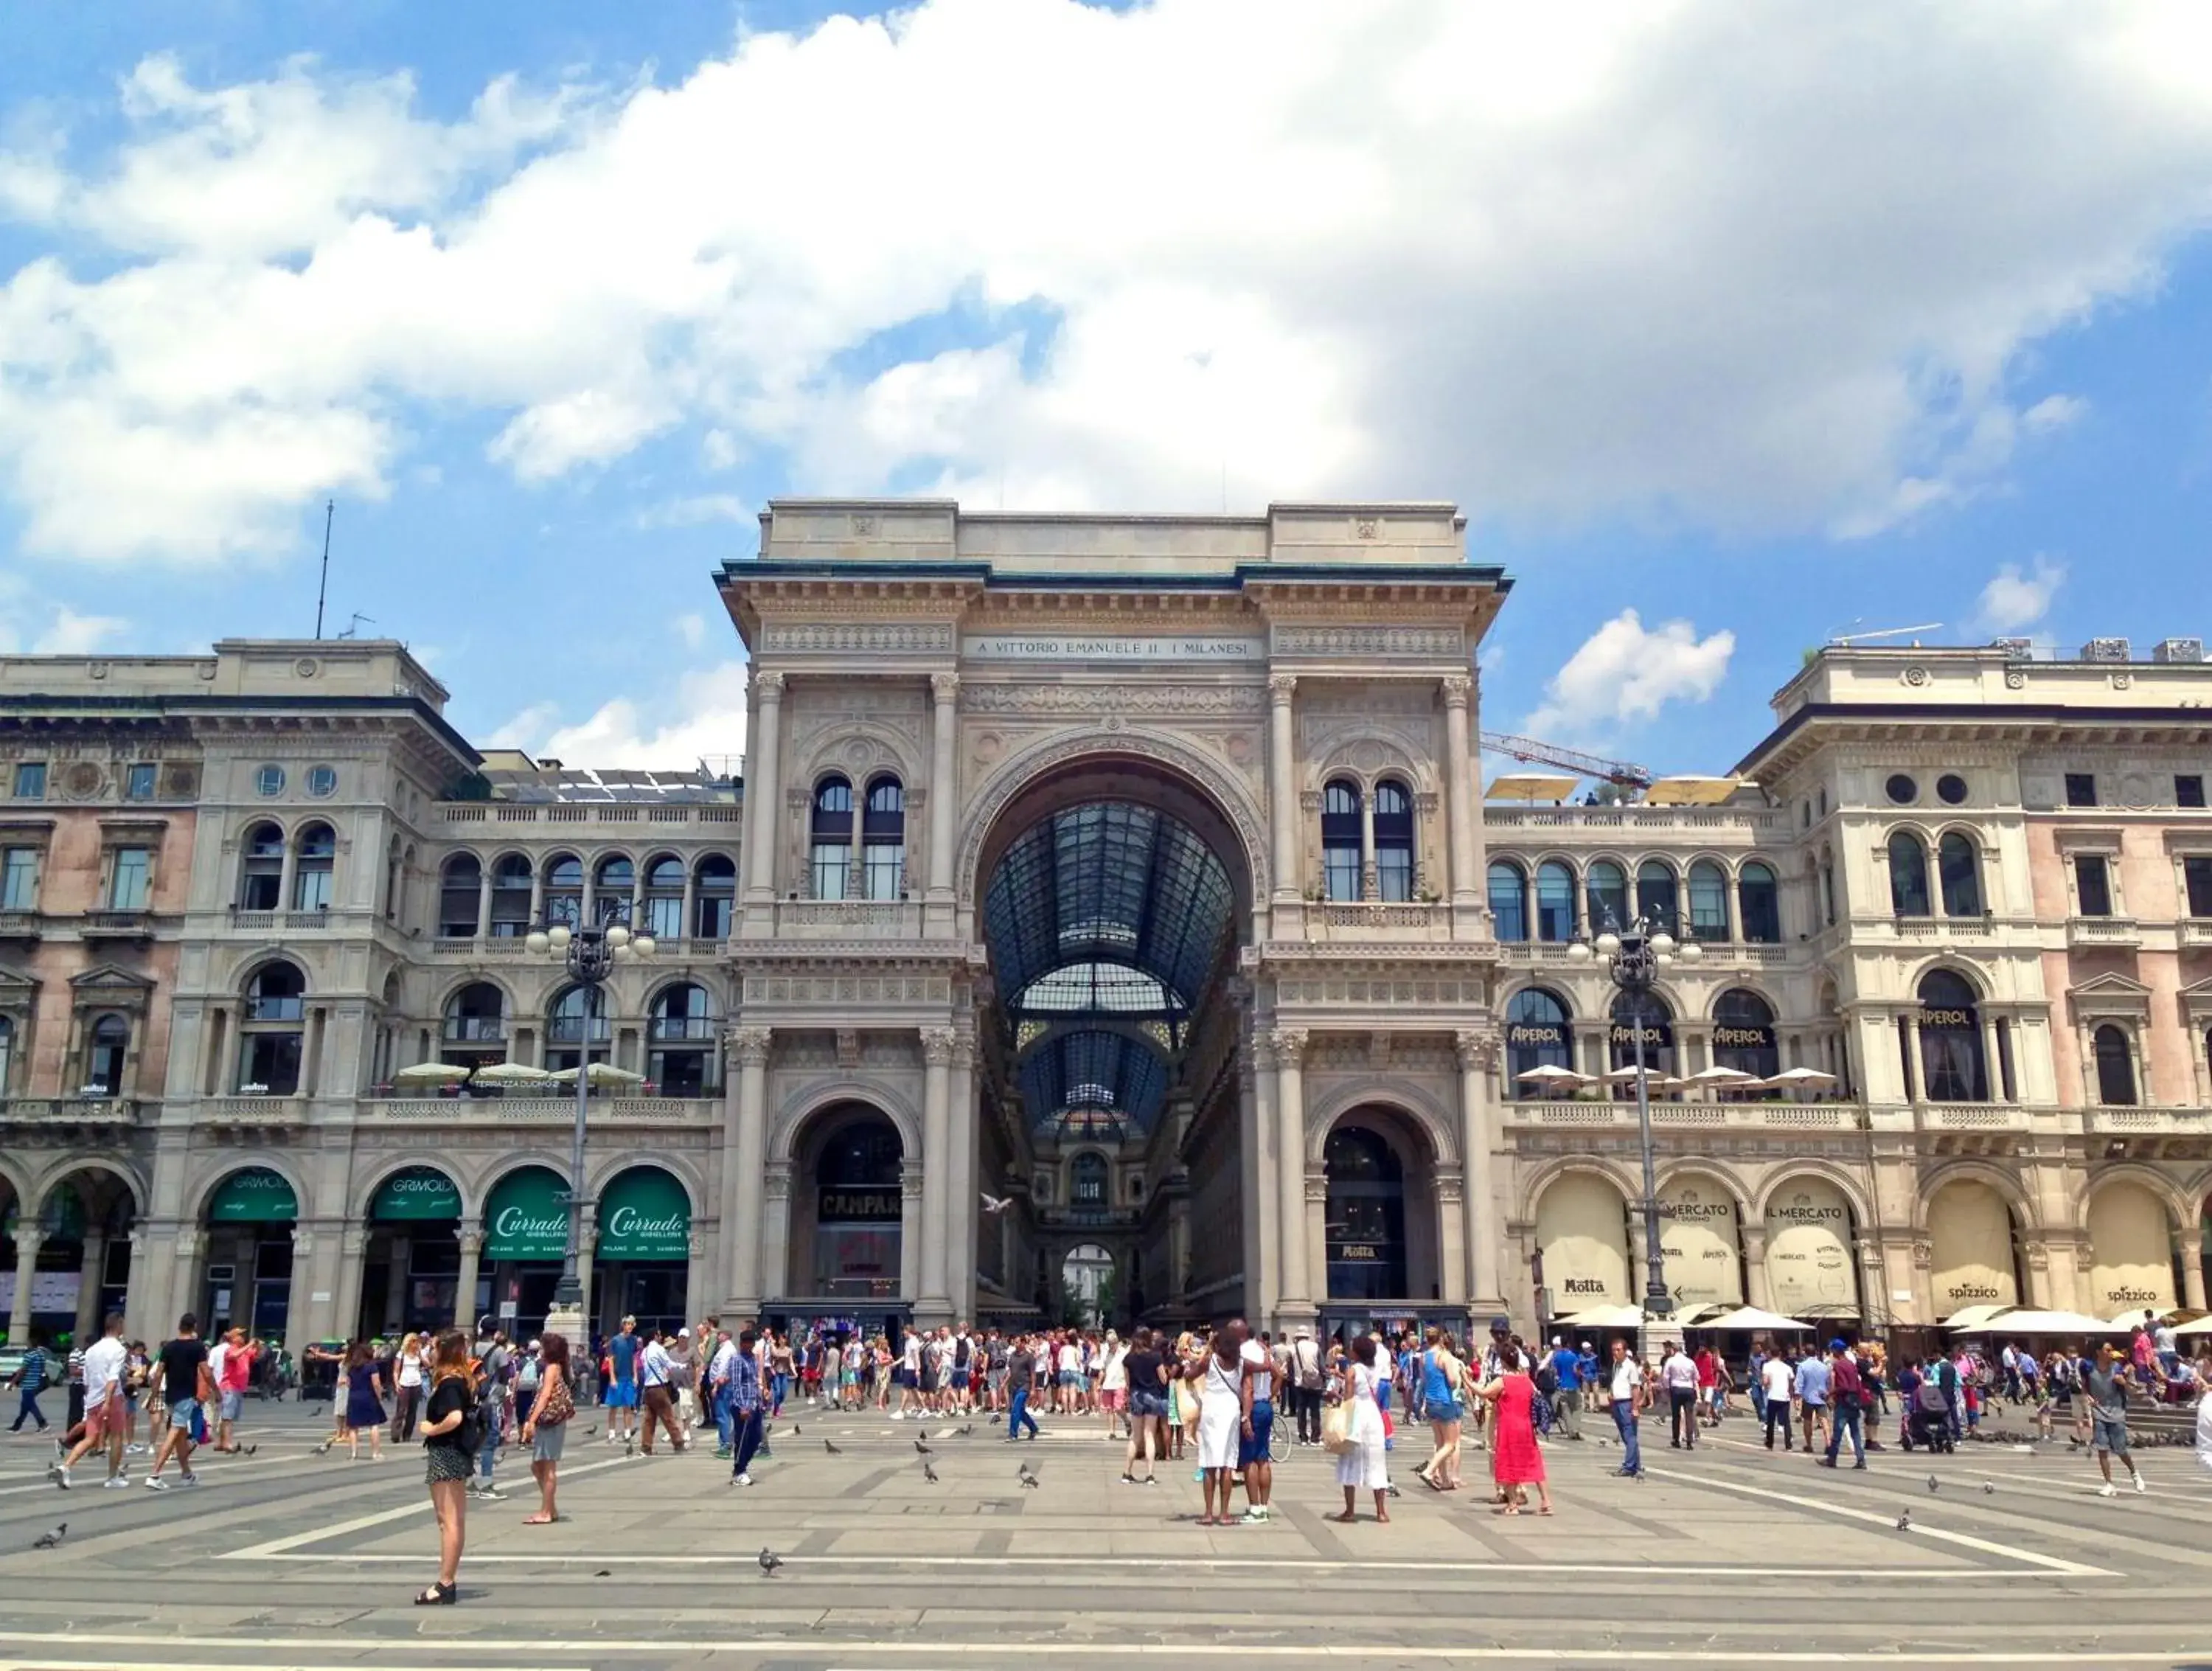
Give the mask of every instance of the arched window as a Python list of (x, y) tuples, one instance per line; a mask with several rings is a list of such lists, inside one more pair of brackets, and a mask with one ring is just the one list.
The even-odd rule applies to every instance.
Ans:
[(642, 915), (638, 926), (658, 940), (676, 941), (683, 937), (683, 904), (685, 877), (683, 861), (675, 856), (664, 854), (649, 860), (646, 867)]
[(1707, 859), (1692, 863), (1687, 878), (1689, 935), (1698, 941), (1722, 942), (1729, 939), (1726, 876), (1719, 865)]
[(648, 1030), (648, 1078), (659, 1086), (659, 1094), (671, 1097), (700, 1097), (707, 1091), (715, 1028), (708, 993), (696, 983), (680, 981), (662, 989), (652, 1000)]
[(1610, 927), (1616, 931), (1626, 929), (1631, 921), (1626, 873), (1620, 866), (1609, 860), (1598, 860), (1587, 866), (1588, 931), (1594, 936)]
[(1488, 899), (1497, 939), (1502, 942), (1526, 942), (1528, 937), (1525, 874), (1516, 862), (1500, 860), (1491, 862), (1488, 873)]
[(1978, 848), (1966, 834), (1955, 830), (1946, 833), (1938, 843), (1938, 866), (1944, 914), (1951, 917), (1976, 917), (1983, 914)]
[(1910, 831), (1897, 830), (1888, 838), (1887, 850), (1893, 914), (1905, 917), (1924, 917), (1931, 914), (1926, 850), (1919, 838)]
[(483, 872), (480, 862), (473, 854), (459, 854), (449, 859), (441, 871), (437, 938), (449, 939), (473, 939), (477, 935)]
[(712, 853), (699, 860), (695, 871), (694, 936), (702, 939), (719, 942), (730, 937), (737, 878), (736, 865), (727, 855)]
[(301, 1088), (305, 1018), (305, 975), (296, 965), (281, 961), (262, 965), (247, 984), (240, 1021), (240, 1089), (282, 1097), (296, 1094)]
[(1559, 1076), (1574, 1069), (1570, 1010), (1565, 1000), (1548, 990), (1530, 987), (1514, 995), (1507, 1006), (1505, 1031), (1508, 1095), (1528, 1097), (1541, 1097), (1567, 1089), (1570, 1083)]
[(1781, 1070), (1772, 1007), (1759, 994), (1740, 987), (1724, 992), (1715, 1004), (1712, 1048), (1715, 1066), (1733, 1068), (1761, 1079), (1771, 1079)]
[(14, 1059), (14, 1024), (9, 1017), (0, 1016), (0, 1097), (5, 1097), (11, 1092), (11, 1073)]
[(1109, 1170), (1105, 1158), (1095, 1152), (1087, 1151), (1075, 1156), (1071, 1169), (1071, 1203), (1078, 1206), (1103, 1206), (1108, 1200)]
[(604, 857), (595, 869), (592, 906), (594, 920), (602, 923), (617, 920), (628, 921), (635, 888), (635, 867), (630, 859), (623, 854)]
[(495, 863), (492, 877), (491, 938), (501, 939), (520, 939), (528, 933), (532, 916), (532, 874), (530, 859), (522, 854), (507, 854)]
[(274, 822), (263, 822), (250, 828), (244, 838), (238, 908), (242, 911), (274, 911), (281, 908), (282, 878), (286, 842), (282, 829)]
[(849, 783), (840, 775), (823, 779), (815, 790), (811, 823), (811, 880), (812, 898), (838, 901), (847, 896), (851, 856), (853, 799)]
[(1374, 791), (1374, 838), (1379, 898), (1387, 902), (1409, 902), (1413, 897), (1414, 871), (1414, 837), (1412, 799), (1407, 789), (1396, 781), (1384, 781)]
[(1737, 893), (1740, 925), (1743, 940), (1754, 944), (1778, 944), (1781, 939), (1778, 887), (1774, 872), (1764, 863), (1753, 861), (1744, 864), (1739, 872)]
[(2093, 1042), (2100, 1102), (2106, 1105), (2134, 1105), (2138, 1100), (2133, 1062), (2129, 1041), (2122, 1028), (2108, 1024), (2097, 1027)]
[(544, 874), (544, 909), (547, 926), (562, 923), (574, 929), (581, 925), (584, 870), (580, 860), (574, 854), (559, 854), (547, 860)]
[(1342, 1124), (1330, 1133), (1324, 1151), (1327, 1185), (1325, 1236), (1328, 1297), (1334, 1299), (1376, 1299), (1404, 1296), (1407, 1280), (1405, 1231), (1405, 1186), (1402, 1164), (1387, 1139), (1365, 1126)]
[[(1638, 1045), (1640, 1033), (1643, 1065), (1650, 1079), (1672, 1077), (1675, 1070), (1675, 1054), (1669, 1009), (1656, 993), (1639, 995), (1623, 991), (1612, 1005), (1610, 1034), (1613, 1070), (1633, 1069), (1638, 1064)], [(1632, 1079), (1619, 1083), (1623, 1092), (1632, 1098), (1636, 1088)]]
[(1663, 861), (1649, 859), (1639, 865), (1637, 875), (1637, 911), (1649, 921), (1651, 927), (1680, 937), (1675, 872)]
[[(895, 1297), (900, 1291), (902, 1145), (895, 1125), (881, 1114), (871, 1109), (844, 1120), (832, 1129), (818, 1152), (811, 1203), (815, 1208), (811, 1246), (799, 1241), (793, 1260), (805, 1259), (813, 1294)], [(810, 1193), (794, 1189), (797, 1232)]]
[(897, 777), (887, 775), (874, 779), (868, 786), (862, 822), (865, 897), (883, 901), (898, 899), (903, 885), (905, 850), (903, 842), (904, 807), (902, 787)]
[(1918, 1046), (1925, 1076), (1924, 1099), (1935, 1102), (1980, 1102), (1988, 1100), (1987, 1067), (1975, 992), (1962, 976), (1948, 969), (1933, 969), (1919, 983)]
[(1326, 898), (1333, 902), (1355, 902), (1361, 898), (1362, 844), (1359, 790), (1352, 781), (1339, 779), (1328, 783), (1323, 793), (1321, 828)]
[(498, 987), (486, 981), (475, 981), (464, 986), (449, 1000), (445, 1011), (443, 1037), (447, 1048), (494, 1047), (501, 1056), (507, 1035), (505, 996)]
[(293, 910), (306, 912), (326, 912), (330, 906), (337, 838), (331, 825), (318, 821), (306, 825), (299, 835), (295, 867)]
[(1571, 867), (1562, 862), (1552, 860), (1539, 866), (1536, 874), (1536, 938), (1547, 943), (1564, 943), (1572, 939), (1576, 927), (1576, 883)]
[(111, 1014), (100, 1017), (91, 1030), (87, 1056), (87, 1075), (83, 1088), (110, 1098), (121, 1095), (130, 1037), (129, 1024), (120, 1016)]
[(609, 1030), (604, 990), (572, 985), (564, 987), (557, 993), (549, 1011), (546, 1030), (545, 1066), (557, 1072), (579, 1066), (583, 1052), (587, 1049), (592, 1060), (606, 1060)]

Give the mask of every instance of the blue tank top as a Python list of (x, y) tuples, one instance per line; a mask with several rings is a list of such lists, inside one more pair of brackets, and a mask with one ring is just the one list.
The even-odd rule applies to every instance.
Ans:
[(1437, 1352), (1433, 1349), (1423, 1352), (1422, 1359), (1424, 1372), (1424, 1402), (1434, 1403), (1449, 1401), (1456, 1397), (1456, 1388), (1438, 1364)]

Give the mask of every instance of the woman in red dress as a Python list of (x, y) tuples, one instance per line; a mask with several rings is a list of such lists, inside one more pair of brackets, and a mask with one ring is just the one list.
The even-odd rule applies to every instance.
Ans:
[(1535, 1437), (1533, 1407), (1536, 1392), (1527, 1363), (1517, 1343), (1505, 1343), (1499, 1347), (1500, 1376), (1478, 1389), (1478, 1396), (1495, 1407), (1491, 1449), (1495, 1480), (1505, 1499), (1492, 1513), (1507, 1516), (1518, 1515), (1521, 1486), (1534, 1486), (1540, 1498), (1539, 1513), (1549, 1516), (1553, 1512), (1543, 1458)]

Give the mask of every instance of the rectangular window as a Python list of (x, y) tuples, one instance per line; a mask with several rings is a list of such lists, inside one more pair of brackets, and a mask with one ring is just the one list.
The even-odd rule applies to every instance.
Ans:
[(653, 896), (646, 901), (645, 931), (657, 940), (673, 940), (683, 937), (682, 900), (681, 896)]
[(864, 877), (866, 897), (871, 900), (886, 901), (897, 899), (903, 875), (903, 846), (872, 842), (864, 847)]
[(2212, 857), (2193, 856), (2184, 860), (2184, 876), (2188, 915), (2193, 918), (2212, 919)]
[(40, 853), (34, 848), (8, 848), (0, 862), (0, 909), (27, 912), (36, 909)]
[(332, 872), (325, 868), (299, 870), (295, 879), (295, 910), (304, 912), (325, 911), (329, 908)]
[(850, 848), (844, 843), (817, 843), (811, 850), (811, 897), (819, 900), (842, 900), (847, 897)]
[(303, 1035), (296, 1031), (267, 1031), (247, 1034), (242, 1047), (240, 1090), (249, 1085), (263, 1087), (267, 1095), (283, 1097), (295, 1096), (300, 1088)]
[(2087, 917), (2106, 917), (2112, 914), (2107, 864), (2104, 856), (2096, 854), (2080, 854), (2074, 859), (2080, 915)]
[(125, 799), (137, 801), (151, 800), (155, 793), (156, 769), (153, 763), (140, 763), (131, 765), (127, 769), (125, 789)]
[(1413, 855), (1410, 850), (1393, 848), (1378, 848), (1376, 858), (1379, 897), (1385, 902), (1407, 902), (1412, 901), (1413, 875)]
[(46, 795), (46, 763), (22, 763), (16, 765), (14, 774), (13, 793), (15, 799), (42, 799)]
[(2094, 775), (2090, 773), (2067, 773), (2065, 776), (2066, 803), (2069, 807), (2094, 807), (2099, 804)]
[(147, 909), (149, 895), (151, 851), (142, 848), (120, 848), (114, 851), (110, 882), (108, 908), (118, 911), (137, 911)]
[(696, 898), (695, 910), (695, 937), (709, 941), (720, 941), (729, 938), (732, 922), (733, 901), (729, 896), (702, 894)]
[(1361, 896), (1361, 852), (1358, 847), (1336, 846), (1324, 848), (1324, 878), (1327, 899), (1333, 902), (1358, 902)]
[(2201, 775), (2177, 775), (2174, 781), (2177, 807), (2202, 809), (2207, 806), (2204, 777)]

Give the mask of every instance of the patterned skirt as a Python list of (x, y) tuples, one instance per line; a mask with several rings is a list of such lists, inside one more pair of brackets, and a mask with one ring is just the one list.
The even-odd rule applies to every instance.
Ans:
[(467, 1480), (475, 1470), (473, 1460), (457, 1447), (434, 1443), (425, 1444), (427, 1461), (427, 1483), (433, 1485), (444, 1481), (457, 1481)]

